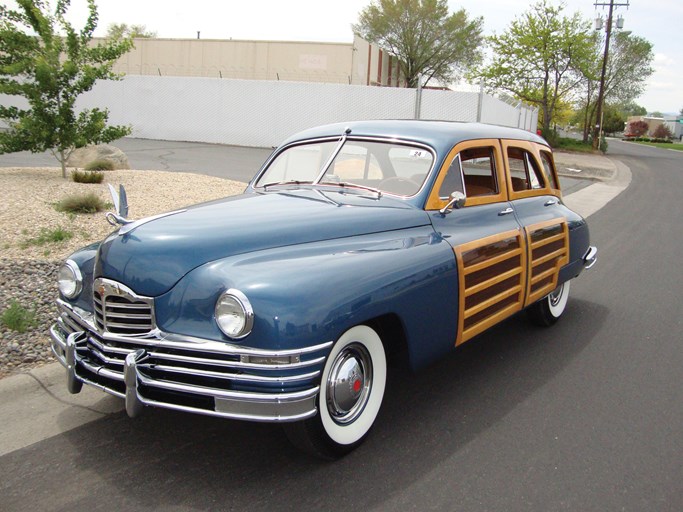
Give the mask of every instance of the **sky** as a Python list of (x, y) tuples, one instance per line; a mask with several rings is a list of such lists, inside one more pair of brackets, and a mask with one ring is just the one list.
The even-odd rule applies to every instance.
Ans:
[[(95, 35), (104, 35), (110, 23), (141, 24), (165, 38), (196, 38), (198, 30), (202, 39), (239, 39), (337, 42), (353, 42), (351, 25), (357, 21), (358, 14), (371, 0), (97, 0), (99, 23)], [(683, 0), (616, 0), (631, 5), (615, 9), (615, 13), (624, 16), (625, 29), (653, 43), (655, 73), (648, 79), (646, 92), (636, 101), (650, 112), (677, 113), (683, 108), (683, 37), (680, 30), (680, 21), (683, 17)], [(516, 16), (527, 10), (532, 2), (519, 0), (448, 0), (451, 11), (463, 8), (472, 16), (483, 16), (485, 35), (502, 33)], [(607, 15), (607, 9), (594, 6), (595, 0), (565, 0), (565, 14), (570, 15), (578, 11), (589, 20), (598, 14)], [(70, 17), (74, 23), (83, 20), (87, 11), (85, 0), (71, 0)], [(0, 0), (2, 4), (12, 5), (14, 0)], [(560, 0), (547, 0), (555, 6)]]

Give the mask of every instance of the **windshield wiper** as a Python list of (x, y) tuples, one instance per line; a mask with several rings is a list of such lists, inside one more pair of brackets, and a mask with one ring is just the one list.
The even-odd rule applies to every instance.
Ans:
[(310, 182), (306, 182), (295, 180), (290, 180), (292, 181), (278, 182), (274, 182), (268, 183), (263, 185), (263, 189), (265, 190), (269, 187), (274, 186), (298, 185), (300, 185), (304, 183), (312, 183)]
[(378, 199), (382, 196), (382, 191), (378, 189), (371, 187), (354, 183), (344, 182), (320, 182), (321, 185), (325, 185), (338, 187), (345, 188), (354, 188), (368, 191), (376, 194)]

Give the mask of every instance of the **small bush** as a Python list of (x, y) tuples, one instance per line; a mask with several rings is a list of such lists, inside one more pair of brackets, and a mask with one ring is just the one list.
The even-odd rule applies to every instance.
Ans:
[(40, 246), (50, 243), (56, 243), (70, 240), (73, 236), (72, 232), (60, 227), (51, 230), (46, 228), (42, 228), (39, 235), (36, 237), (28, 239), (20, 243), (20, 247), (24, 249), (31, 245)]
[(669, 127), (665, 124), (659, 124), (655, 129), (652, 135), (654, 139), (669, 139), (673, 136)]
[(542, 130), (541, 136), (547, 141), (550, 146), (554, 148), (558, 147), (560, 138), (556, 130), (550, 129)]
[(591, 143), (585, 143), (581, 140), (576, 139), (559, 137), (556, 146), (552, 146), (556, 149), (560, 149), (579, 152), (592, 152), (593, 150)]
[(98, 184), (103, 182), (104, 178), (104, 173), (97, 171), (79, 171), (77, 170), (72, 172), (72, 180), (77, 183), (94, 184)]
[(632, 136), (639, 137), (644, 135), (649, 131), (649, 126), (647, 122), (640, 120), (638, 121), (633, 121), (628, 124), (626, 130), (626, 136)]
[(26, 309), (15, 300), (12, 300), (9, 307), (4, 311), (0, 317), (0, 320), (4, 326), (11, 330), (21, 333), (25, 332), (30, 328), (36, 325), (35, 313)]
[(115, 164), (111, 161), (103, 159), (97, 159), (85, 165), (84, 168), (87, 171), (101, 171), (114, 170)]
[(86, 194), (68, 196), (55, 204), (55, 208), (57, 211), (69, 213), (94, 213), (102, 211), (106, 208), (106, 203), (94, 193), (91, 192)]

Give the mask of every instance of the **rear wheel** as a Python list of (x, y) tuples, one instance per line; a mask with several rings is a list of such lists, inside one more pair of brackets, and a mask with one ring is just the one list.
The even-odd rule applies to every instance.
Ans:
[(570, 281), (566, 281), (545, 297), (532, 305), (527, 310), (528, 316), (532, 323), (542, 326), (550, 326), (557, 322), (564, 311), (569, 297), (570, 285)]
[(383, 400), (387, 373), (386, 357), (383, 344), (378, 334), (365, 324), (351, 328), (344, 333), (333, 347), (323, 370), (318, 401), (318, 413), (315, 417), (301, 422), (284, 424), (285, 432), (292, 443), (307, 452), (324, 458), (333, 459), (349, 453), (364, 441), (376, 418)]

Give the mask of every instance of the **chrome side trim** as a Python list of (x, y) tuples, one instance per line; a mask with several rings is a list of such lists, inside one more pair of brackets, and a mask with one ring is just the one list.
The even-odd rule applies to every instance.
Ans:
[(589, 269), (593, 267), (597, 261), (597, 248), (594, 246), (590, 246), (586, 253), (583, 257), (584, 267), (585, 269)]

